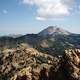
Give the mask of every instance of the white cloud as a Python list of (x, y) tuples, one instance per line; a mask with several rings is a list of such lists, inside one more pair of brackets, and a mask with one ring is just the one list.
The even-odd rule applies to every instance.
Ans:
[(1, 12), (3, 12), (3, 14), (7, 14), (9, 12), (5, 9)]
[(47, 20), (43, 17), (36, 17), (37, 20)]
[(37, 8), (36, 13), (37, 14), (36, 18), (39, 20), (43, 20), (55, 18), (62, 18), (62, 17), (70, 15), (71, 11), (73, 8), (73, 7), (75, 0), (22, 0), (23, 2), (23, 3), (33, 6), (34, 4)]

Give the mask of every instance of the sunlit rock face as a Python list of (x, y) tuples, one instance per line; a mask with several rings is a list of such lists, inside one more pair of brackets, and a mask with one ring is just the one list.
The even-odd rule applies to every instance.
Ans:
[(57, 64), (55, 68), (54, 67), (54, 66), (51, 67), (49, 73), (49, 80), (80, 80), (80, 49), (68, 49), (70, 50), (65, 50), (65, 54), (61, 57), (61, 59), (58, 64)]
[(29, 67), (21, 69), (21, 70), (14, 75), (11, 79), (12, 80), (32, 80), (32, 78), (31, 69), (32, 69), (29, 65)]
[(71, 49), (65, 50), (63, 55), (61, 56), (51, 56), (50, 54), (42, 53), (33, 48), (28, 47), (24, 44), (21, 44), (19, 45), (15, 48), (10, 49), (6, 48), (1, 51), (0, 56), (0, 80), (80, 80), (80, 49)]
[(44, 66), (46, 66), (48, 69), (50, 65), (51, 66), (53, 62), (53, 57), (51, 55), (44, 53), (42, 53), (38, 51), (37, 50), (32, 48), (26, 47), (26, 45), (22, 44), (21, 44), (19, 45), (15, 48), (11, 49), (6, 49), (8, 48), (3, 49), (0, 54), (0, 80), (26, 80), (26, 79), (28, 80), (32, 80), (32, 76), (33, 76), (35, 80), (38, 80), (39, 78), (40, 71), (41, 71)]
[(80, 80), (80, 49), (73, 49), (75, 50), (69, 49), (71, 50), (67, 50), (65, 51), (66, 53), (64, 57), (65, 62), (66, 64), (65, 63), (65, 68), (69, 75), (67, 75), (71, 78), (70, 79), (76, 80)]
[[(80, 80), (80, 49), (68, 49), (70, 50), (65, 50), (65, 52), (63, 56), (58, 58), (55, 58), (53, 61), (53, 66), (43, 67), (41, 70), (39, 66), (37, 66), (31, 71), (33, 72), (29, 72), (32, 74), (28, 75), (26, 73), (27, 79), (23, 79), (25, 80)], [(27, 78), (30, 76), (33, 76), (29, 79)], [(17, 77), (15, 80), (17, 80), (18, 76)], [(22, 75), (21, 78), (23, 77)], [(21, 80), (20, 78), (19, 80)], [(25, 77), (25, 74), (24, 75)]]

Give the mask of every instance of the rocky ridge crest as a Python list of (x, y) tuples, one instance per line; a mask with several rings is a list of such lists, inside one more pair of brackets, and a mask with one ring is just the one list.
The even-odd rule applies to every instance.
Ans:
[(71, 49), (65, 50), (65, 53), (61, 56), (55, 57), (57, 56), (52, 56), (46, 53), (42, 53), (38, 51), (35, 49), (29, 47), (28, 48), (26, 44), (22, 44), (18, 45), (16, 48), (10, 49), (3, 49), (0, 53), (0, 80), (80, 80), (80, 49)]

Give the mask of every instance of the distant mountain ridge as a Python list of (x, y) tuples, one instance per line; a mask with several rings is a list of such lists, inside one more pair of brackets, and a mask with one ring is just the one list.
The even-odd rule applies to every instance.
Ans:
[(7, 34), (9, 35), (4, 35), (0, 36), (1, 37), (9, 37), (16, 38), (22, 36), (22, 34)]
[(60, 54), (61, 53), (62, 54), (65, 49), (70, 48), (77, 48), (75, 47), (80, 48), (80, 34), (73, 34), (65, 30), (58, 27), (53, 26), (49, 26), (49, 27), (43, 30), (37, 34), (29, 34), (16, 37), (8, 36), (6, 36), (0, 37), (0, 48), (8, 47), (9, 48), (16, 47), (18, 44), (23, 43), (27, 44), (36, 49), (42, 52), (52, 53), (50, 54), (52, 55), (56, 53), (57, 55), (59, 53)]

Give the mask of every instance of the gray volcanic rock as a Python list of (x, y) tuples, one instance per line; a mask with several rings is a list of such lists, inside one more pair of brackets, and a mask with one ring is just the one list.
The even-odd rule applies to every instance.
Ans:
[(53, 36), (58, 35), (62, 34), (60, 35), (70, 35), (70, 32), (67, 31), (61, 28), (55, 26), (51, 26), (47, 28), (42, 31), (37, 35), (45, 37), (52, 35)]

